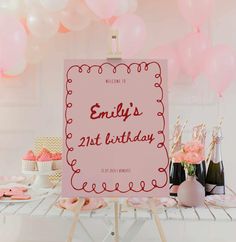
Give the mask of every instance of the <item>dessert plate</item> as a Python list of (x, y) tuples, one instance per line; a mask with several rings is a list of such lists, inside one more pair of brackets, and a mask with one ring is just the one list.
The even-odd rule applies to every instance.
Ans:
[[(100, 198), (87, 198), (86, 200), (85, 198), (85, 203), (82, 208), (81, 211), (82, 212), (89, 212), (102, 209), (108, 206), (104, 199)], [(68, 210), (73, 211), (75, 210), (79, 200), (78, 199), (80, 198), (72, 198), (70, 199), (66, 198), (62, 198), (57, 202), (56, 206), (59, 208)]]
[[(127, 201), (128, 206), (138, 209), (150, 209), (149, 200), (149, 198), (138, 198), (134, 197), (132, 198), (128, 198)], [(173, 207), (177, 204), (176, 200), (168, 197), (164, 197), (162, 198), (154, 198), (154, 203), (157, 208), (163, 208), (167, 207), (168, 208)]]
[(9, 189), (19, 187), (23, 187), (29, 189), (22, 195), (29, 195), (30, 197), (30, 199), (25, 200), (19, 199), (11, 200), (11, 197), (0, 197), (0, 203), (26, 203), (31, 202), (45, 198), (49, 196), (54, 193), (54, 189), (50, 189), (44, 190), (37, 189), (37, 190), (25, 185), (17, 184), (12, 183), (12, 184), (5, 185), (1, 185), (0, 188), (0, 192), (2, 188), (3, 189)]

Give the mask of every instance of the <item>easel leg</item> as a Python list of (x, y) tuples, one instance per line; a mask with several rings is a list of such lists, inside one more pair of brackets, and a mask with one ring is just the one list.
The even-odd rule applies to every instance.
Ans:
[(70, 229), (69, 234), (67, 238), (67, 242), (72, 242), (74, 236), (77, 223), (78, 223), (79, 217), (80, 212), (85, 200), (83, 199), (85, 198), (80, 198), (76, 209), (75, 212), (72, 225)]
[(160, 235), (161, 241), (163, 242), (167, 242), (164, 231), (163, 230), (161, 222), (159, 217), (157, 211), (153, 198), (150, 198), (149, 201), (150, 206), (153, 216), (156, 226)]
[(114, 204), (115, 220), (115, 242), (119, 242), (120, 241), (119, 234), (119, 202), (117, 201), (115, 201)]

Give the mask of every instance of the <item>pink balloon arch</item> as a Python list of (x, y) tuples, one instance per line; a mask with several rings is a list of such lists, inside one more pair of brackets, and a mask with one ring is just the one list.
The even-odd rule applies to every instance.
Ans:
[[(28, 64), (35, 64), (42, 60), (46, 48), (43, 47), (47, 40), (55, 36), (57, 32), (66, 34), (70, 32), (83, 30), (93, 22), (107, 24), (110, 29), (118, 32), (120, 48), (123, 58), (134, 58), (144, 46), (147, 34), (146, 26), (142, 18), (134, 14), (138, 4), (137, 0), (28, 0), (24, 0), (24, 5), (25, 9), (20, 5), (14, 5), (15, 9), (11, 14), (7, 14), (12, 6), (9, 1), (4, 1), (4, 8), (9, 9), (0, 15), (0, 31), (2, 34), (0, 40), (0, 75), (7, 74), (10, 76), (17, 74), (24, 70)], [(169, 88), (178, 78), (181, 70), (193, 79), (204, 73), (216, 92), (220, 97), (233, 80), (235, 76), (236, 64), (234, 52), (231, 48), (223, 45), (212, 48), (211, 43), (208, 36), (203, 34), (202, 29), (202, 25), (207, 22), (214, 6), (215, 0), (176, 0), (181, 14), (188, 24), (194, 28), (193, 32), (186, 35), (176, 46), (172, 45), (165, 45), (154, 48), (149, 55), (151, 58), (168, 59), (168, 70)]]

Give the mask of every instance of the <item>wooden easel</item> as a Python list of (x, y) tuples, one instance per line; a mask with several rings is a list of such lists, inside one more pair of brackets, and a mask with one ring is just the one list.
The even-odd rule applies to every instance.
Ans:
[(79, 220), (79, 217), (81, 209), (84, 204), (85, 200), (84, 198), (79, 198), (78, 204), (77, 205), (74, 211), (73, 210), (74, 214), (73, 221), (71, 227), (67, 238), (67, 242), (72, 242), (75, 232), (76, 227)]
[[(109, 49), (108, 53), (107, 60), (122, 60), (121, 53), (119, 46), (119, 32), (116, 30), (112, 30), (111, 33), (111, 37), (109, 45)], [(162, 242), (167, 242), (163, 228), (159, 217), (157, 211), (154, 201), (154, 198), (149, 198), (149, 203), (150, 209), (152, 213), (153, 219), (159, 234)], [(72, 224), (69, 233), (68, 237), (67, 242), (72, 242), (73, 237), (74, 237), (76, 226), (79, 220), (79, 217), (81, 209), (84, 203), (84, 199), (80, 198), (76, 208), (74, 212), (74, 216)], [(121, 241), (120, 237), (119, 228), (119, 198), (115, 198), (113, 199), (114, 207), (114, 242), (119, 242)]]
[(154, 199), (152, 198), (149, 199), (149, 204), (153, 217), (153, 219), (159, 233), (161, 241), (163, 242), (167, 242), (164, 231), (162, 227), (162, 225), (160, 219), (158, 215), (156, 205), (155, 207)]
[(114, 228), (114, 232), (115, 242), (120, 242), (119, 224), (119, 200), (117, 199), (115, 199), (114, 204), (114, 226), (115, 224)]

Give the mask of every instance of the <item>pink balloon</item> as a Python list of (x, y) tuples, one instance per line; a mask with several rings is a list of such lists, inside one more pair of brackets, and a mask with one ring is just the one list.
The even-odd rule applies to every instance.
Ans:
[(209, 40), (203, 33), (199, 32), (195, 32), (188, 34), (184, 39), (180, 41), (178, 48), (179, 56), (182, 67), (184, 72), (192, 77), (192, 79), (195, 79), (199, 74), (202, 70), (203, 66), (203, 61), (207, 52), (207, 51), (210, 46), (210, 42)]
[(3, 71), (15, 66), (24, 56), (26, 50), (27, 40), (27, 35), (25, 30), (23, 26), (20, 21), (16, 18), (12, 16), (4, 15), (6, 14), (1, 14), (0, 17), (0, 69)]
[(169, 60), (168, 61), (168, 83), (169, 87), (171, 87), (173, 83), (178, 77), (180, 70), (180, 65), (177, 53), (176, 52), (175, 48), (169, 45), (164, 45), (166, 46), (161, 46), (154, 49), (150, 52), (150, 58), (165, 59)]
[(214, 1), (215, 0), (178, 0), (178, 3), (180, 11), (184, 18), (191, 24), (195, 27), (199, 27), (200, 25), (204, 23), (209, 16), (213, 7)]
[(122, 54), (122, 57), (127, 58), (129, 58), (135, 55), (142, 47), (145, 41), (146, 37), (146, 29), (144, 21), (138, 16), (137, 16), (133, 14), (125, 14), (127, 15), (123, 15), (116, 20), (112, 25), (112, 29), (118, 30), (119, 34), (119, 41)]
[(206, 76), (209, 80), (212, 86), (219, 96), (221, 97), (226, 88), (230, 85), (231, 81), (236, 77), (236, 59), (235, 54), (231, 48), (227, 46), (223, 45), (220, 45), (213, 48), (209, 51), (205, 61), (205, 67), (204, 71)]
[(105, 19), (109, 18), (113, 16), (118, 7), (118, 4), (119, 0), (85, 0), (85, 2), (90, 9), (95, 14), (99, 17), (103, 19)]

